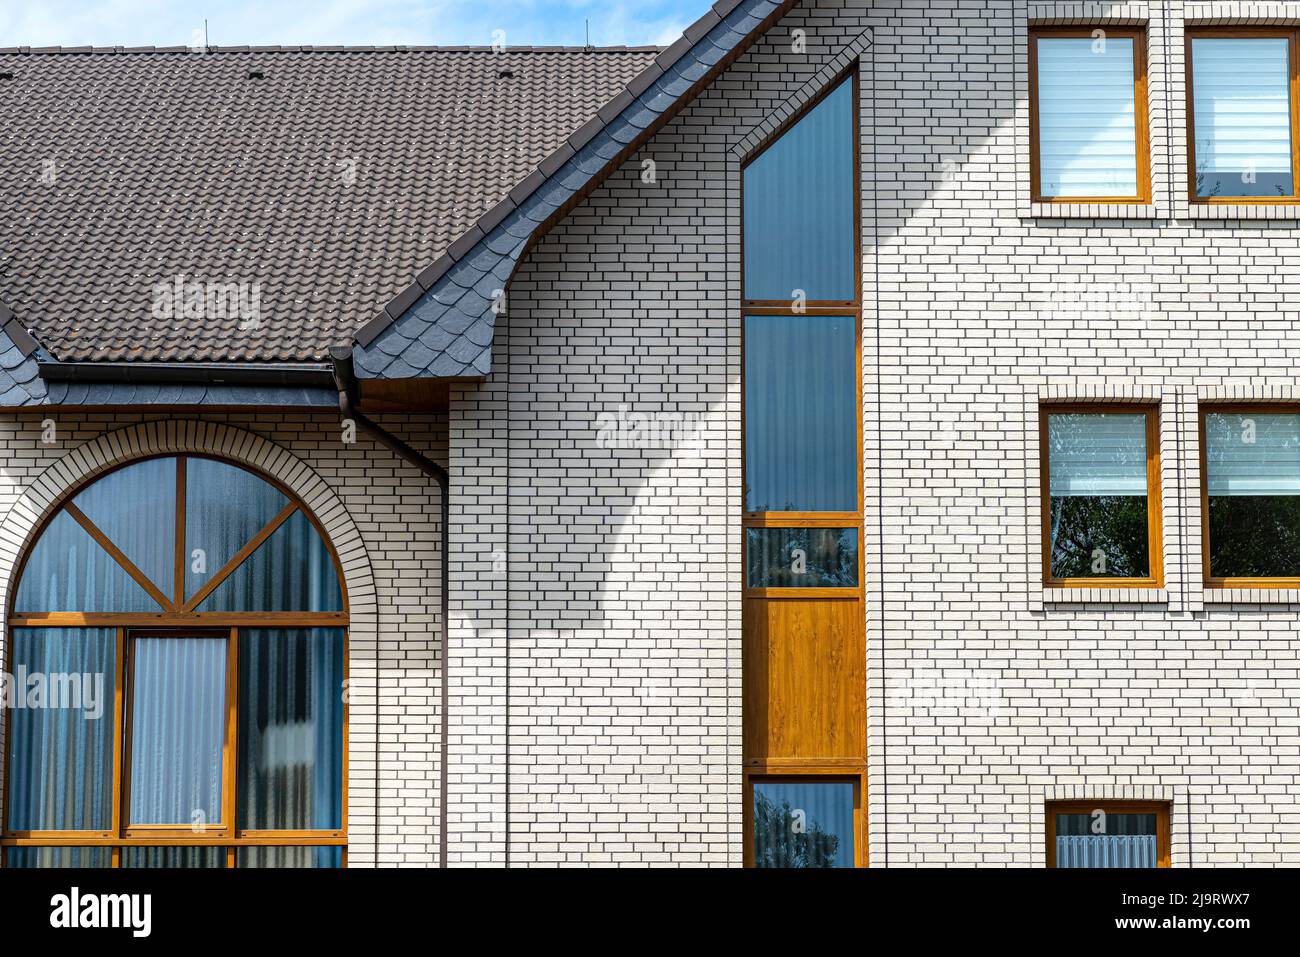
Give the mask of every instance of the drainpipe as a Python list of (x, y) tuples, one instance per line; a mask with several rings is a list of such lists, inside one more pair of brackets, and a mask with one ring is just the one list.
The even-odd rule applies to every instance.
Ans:
[[(353, 421), (358, 429), (368, 434), (378, 443), (434, 479), (440, 489), (441, 509), (441, 586), (440, 593), (443, 647), (440, 683), (441, 705), (440, 808), (439, 868), (447, 868), (448, 836), (448, 814), (447, 807), (449, 732), (449, 580), (450, 546), (450, 477), (447, 470), (383, 428), (358, 410), (358, 386), (354, 372), (351, 351), (346, 348), (330, 349), (334, 377), (338, 390), (340, 412), (344, 419)], [(378, 856), (380, 823), (379, 806), (379, 761), (376, 761), (375, 826), (375, 847)], [(379, 739), (378, 660), (376, 666), (376, 749)]]

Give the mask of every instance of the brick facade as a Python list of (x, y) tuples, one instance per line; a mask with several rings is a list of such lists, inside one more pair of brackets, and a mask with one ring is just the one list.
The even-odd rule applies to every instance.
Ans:
[[(453, 482), (447, 863), (452, 865), (739, 865), (741, 861), (741, 373), (739, 295), (739, 165), (767, 134), (856, 60), (861, 74), (864, 227), (863, 349), (871, 864), (880, 866), (1044, 864), (1044, 800), (1138, 798), (1171, 801), (1173, 866), (1300, 864), (1300, 591), (1208, 593), (1201, 587), (1198, 404), (1215, 399), (1300, 399), (1295, 208), (1201, 210), (1185, 202), (1183, 30), (1188, 19), (1300, 18), (1300, 5), (1271, 3), (806, 0), (535, 246), (519, 270), (497, 329), (491, 380), (453, 386), (449, 420), (391, 417), (384, 422), (448, 463)], [(338, 514), (339, 549), (353, 549), (351, 863), (436, 864), (439, 826), (438, 490), (420, 473), (365, 441), (343, 447), (331, 416), (204, 416), (202, 421), (266, 440), (255, 446)], [(1159, 400), (1166, 587), (1138, 593), (1097, 590), (1064, 594), (1040, 586), (1037, 406), (1043, 399)], [(1029, 204), (1026, 26), (1034, 22), (1147, 23), (1154, 204), (1148, 211)], [(137, 427), (108, 414), (55, 416), (66, 439), (43, 447), (37, 418), (0, 419), (4, 573), (38, 510), (15, 501), (45, 502), (80, 468), (77, 449), (109, 449), (108, 433), (129, 437), (123, 455), (161, 434), (178, 443), (192, 426)]]
[[(492, 828), (458, 834), (467, 862), (739, 864), (741, 851), (739, 164), (749, 150), (827, 82), (847, 56), (861, 56), (863, 134), (865, 455), (871, 863), (876, 865), (1043, 865), (1043, 801), (1058, 798), (1150, 798), (1172, 801), (1173, 865), (1300, 863), (1297, 592), (1207, 594), (1201, 587), (1197, 403), (1225, 395), (1259, 399), (1296, 394), (1297, 320), (1287, 296), (1300, 246), (1287, 208), (1261, 220), (1256, 209), (1190, 210), (1184, 197), (1183, 3), (804, 2), (547, 236), (516, 275), (488, 388), (460, 392), (453, 407), (451, 466), (458, 486), (491, 476), (491, 496), (467, 489), (456, 532), (467, 543), (490, 516), (499, 573), (474, 576), (473, 596), (453, 594), (463, 627), (490, 620), (492, 630), (459, 665), (492, 682), (492, 696), (462, 700), (464, 741), (479, 728), (494, 746), (472, 766), (485, 783), (473, 808)], [(1142, 593), (1044, 591), (1039, 580), (1037, 406), (1042, 398), (1159, 399), (1167, 587)], [(1148, 23), (1154, 199), (1152, 210), (1035, 207), (1027, 201), (1026, 26), (1034, 22)], [(652, 438), (609, 448), (600, 430), (622, 415), (698, 414), (700, 442), (679, 446)]]

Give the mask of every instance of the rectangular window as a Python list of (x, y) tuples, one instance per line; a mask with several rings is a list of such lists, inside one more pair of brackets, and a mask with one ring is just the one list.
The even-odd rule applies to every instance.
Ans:
[(754, 867), (796, 869), (851, 868), (857, 865), (860, 809), (860, 781), (856, 779), (755, 777), (750, 780), (751, 855)]
[(206, 827), (222, 823), (223, 770), (228, 706), (226, 681), (227, 653), (225, 637), (138, 637), (133, 640), (130, 680), (130, 785), (129, 822), (133, 825), (177, 825)]
[(1147, 114), (1145, 33), (1141, 28), (1113, 27), (1032, 28), (1029, 43), (1032, 190), (1034, 202), (1089, 202), (1150, 203)]
[(1161, 802), (1048, 802), (1046, 809), (1047, 847), (1047, 866), (1054, 868), (1165, 868), (1170, 867), (1169, 805)]
[(746, 530), (747, 569), (747, 584), (748, 588), (857, 588), (860, 580), (859, 567), (858, 530), (854, 528), (777, 528), (751, 528)]
[(116, 689), (116, 635), (113, 629), (39, 629), (17, 628), (12, 630), (11, 666), (16, 682), (28, 682), (28, 676), (67, 676), (75, 695), (59, 700), (43, 700), (25, 689), (18, 706), (8, 711), (10, 779), (7, 810), (7, 830), (13, 832), (109, 832), (113, 822), (114, 736), (113, 706)]
[(1296, 140), (1297, 30), (1291, 29), (1230, 28), (1188, 30), (1187, 43), (1189, 149), (1191, 200), (1199, 202), (1296, 202), (1297, 165)]
[(744, 325), (746, 512), (824, 512), (855, 513), (858, 508), (858, 454), (857, 321), (848, 316), (749, 315)]
[(855, 87), (852, 81), (840, 83), (803, 115), (802, 119), (745, 167), (743, 178), (744, 212), (744, 298), (749, 301), (791, 304), (797, 300), (849, 303), (857, 299), (857, 217)]
[(1240, 407), (1209, 410), (1202, 417), (1202, 444), (1204, 459), (1203, 525), (1205, 578), (1208, 586), (1257, 587), (1300, 586), (1300, 410)]
[(1107, 406), (1045, 406), (1041, 416), (1044, 584), (1052, 587), (1101, 586), (1159, 587), (1162, 581), (1157, 413), (1153, 407)]

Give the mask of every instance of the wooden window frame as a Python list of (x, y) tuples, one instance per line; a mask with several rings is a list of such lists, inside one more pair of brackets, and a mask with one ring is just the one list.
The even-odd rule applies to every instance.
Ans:
[[(770, 600), (856, 602), (865, 622), (866, 550), (864, 515), (862, 348), (863, 291), (862, 270), (862, 217), (861, 78), (855, 64), (828, 83), (824, 89), (770, 134), (742, 163), (740, 181), (742, 298), (740, 304), (742, 372), (741, 437), (742, 476), (746, 460), (744, 385), (744, 335), (747, 316), (788, 316), (815, 321), (819, 317), (849, 317), (854, 321), (857, 508), (849, 512), (749, 512), (741, 505), (742, 604), (748, 616), (753, 603)], [(790, 302), (744, 299), (743, 286), (744, 264), (744, 170), (846, 81), (852, 84), (855, 294), (853, 300), (810, 300), (798, 309)], [(855, 588), (797, 587), (749, 587), (747, 530), (753, 528), (830, 528), (855, 529), (858, 536), (858, 584)], [(745, 805), (743, 861), (748, 868), (753, 866), (752, 780), (756, 778), (795, 781), (852, 780), (855, 784), (855, 867), (868, 867), (866, 753), (848, 758), (806, 760), (793, 758), (754, 759), (745, 748), (742, 776)], [(865, 711), (862, 717), (862, 741), (867, 740)]]
[[(1242, 206), (1250, 205), (1277, 206), (1300, 205), (1300, 114), (1300, 27), (1269, 27), (1248, 25), (1191, 27), (1186, 28), (1184, 44), (1187, 146), (1188, 197), (1191, 204), (1209, 206), (1219, 205)], [(1291, 154), (1293, 195), (1284, 197), (1252, 196), (1222, 197), (1202, 197), (1197, 194), (1193, 58), (1193, 40), (1228, 38), (1288, 39), (1289, 43), (1289, 74)]]
[[(111, 826), (108, 830), (16, 831), (7, 828), (12, 762), (6, 761), (4, 780), (4, 819), (0, 821), (0, 868), (5, 867), (9, 847), (75, 847), (108, 848), (111, 868), (120, 868), (123, 847), (222, 847), (225, 851), (225, 867), (236, 868), (238, 847), (340, 847), (343, 867), (347, 866), (349, 705), (343, 699), (341, 823), (338, 829), (306, 830), (263, 830), (238, 827), (239, 642), (243, 629), (342, 629), (343, 638), (343, 670), (346, 677), (349, 666), (349, 603), (341, 562), (325, 529), (300, 497), (278, 480), (253, 467), (214, 455), (166, 453), (132, 459), (80, 482), (55, 505), (36, 527), (18, 564), (6, 611), (10, 635), (14, 628), (113, 628), (116, 632)], [(141, 637), (209, 637), (226, 636), (226, 692), (222, 771), (222, 819), (195, 833), (190, 825), (131, 824), (129, 817), (132, 680), (130, 666), (134, 641)], [(31, 551), (56, 515), (65, 509), (87, 532), (162, 608), (157, 613), (14, 613), (13, 606)], [(342, 612), (200, 612), (196, 607), (252, 555), (266, 539), (298, 510), (312, 523), (332, 559), (342, 599)], [(81, 491), (115, 471), (152, 459), (176, 461), (176, 522), (172, 595), (165, 594), (72, 502)], [(288, 503), (194, 593), (186, 599), (186, 463), (189, 458), (210, 459), (247, 471), (276, 488)], [(13, 641), (7, 644), (5, 668), (12, 674)]]
[(867, 820), (865, 796), (867, 785), (866, 771), (851, 772), (834, 766), (821, 767), (810, 767), (799, 773), (780, 773), (746, 769), (743, 776), (744, 807), (743, 824), (745, 838), (743, 867), (751, 868), (755, 866), (755, 845), (753, 802), (753, 786), (756, 781), (771, 781), (785, 783), (852, 783), (854, 787), (854, 868), (868, 867), (866, 834)]
[[(1160, 409), (1158, 403), (1133, 403), (1066, 402), (1062, 403), (1041, 403), (1039, 409), (1039, 445), (1042, 576), (1043, 588), (1100, 588), (1148, 589), (1164, 587), (1164, 567), (1159, 420)], [(1054, 414), (1140, 414), (1146, 416), (1147, 507), (1149, 575), (1142, 578), (1103, 577), (1058, 579), (1052, 576), (1050, 468), (1050, 450), (1048, 438), (1048, 417)]]
[(1200, 477), (1202, 560), (1203, 587), (1209, 590), (1238, 589), (1300, 589), (1300, 577), (1211, 577), (1211, 548), (1209, 518), (1208, 453), (1206, 434), (1206, 420), (1210, 414), (1300, 414), (1300, 404), (1254, 403), (1210, 403), (1201, 405), (1198, 411), (1198, 427), (1200, 455)]
[[(1031, 202), (1045, 205), (1095, 204), (1108, 205), (1149, 205), (1153, 203), (1147, 69), (1147, 31), (1145, 27), (1093, 24), (1064, 26), (1030, 26), (1028, 34)], [(1038, 65), (1038, 40), (1043, 39), (1091, 38), (1096, 30), (1103, 30), (1108, 38), (1132, 39), (1134, 56), (1135, 140), (1138, 193), (1133, 196), (1080, 196), (1048, 197), (1041, 193), (1041, 171)]]
[[(851, 318), (855, 325), (855, 417), (857, 428), (857, 509), (851, 512), (762, 511), (743, 511), (741, 533), (743, 592), (745, 598), (834, 598), (853, 599), (865, 596), (864, 499), (862, 456), (863, 433), (862, 356), (862, 270), (860, 80), (856, 66), (841, 74), (765, 139), (741, 165), (741, 277), (744, 273), (744, 170), (756, 160), (845, 82), (852, 83), (853, 143), (853, 155), (855, 212), (854, 225), (855, 298), (851, 300), (811, 300), (797, 308), (790, 302), (742, 299), (740, 312), (742, 369), (741, 414), (742, 428), (741, 443), (742, 473), (746, 462), (745, 409), (743, 379), (745, 325), (748, 316), (783, 316), (814, 320), (818, 317)], [(858, 531), (858, 587), (852, 588), (750, 587), (748, 581), (748, 546), (745, 530), (751, 528), (850, 528)]]
[(1056, 869), (1056, 815), (1061, 813), (1090, 814), (1098, 809), (1108, 814), (1155, 814), (1157, 831), (1157, 868), (1171, 868), (1171, 858), (1170, 803), (1166, 801), (1141, 801), (1107, 800), (1090, 801), (1071, 800), (1067, 801), (1047, 801), (1045, 806), (1046, 868)]

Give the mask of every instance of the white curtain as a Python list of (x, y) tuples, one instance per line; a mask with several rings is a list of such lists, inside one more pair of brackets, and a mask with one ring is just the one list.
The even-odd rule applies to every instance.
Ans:
[(134, 645), (132, 704), (132, 741), (129, 820), (134, 824), (214, 824), (221, 820), (222, 753), (225, 729), (226, 638), (135, 638)]
[(1153, 868), (1157, 866), (1157, 837), (1153, 835), (1075, 835), (1071, 836), (1058, 836), (1056, 840), (1056, 867), (1061, 868)]

